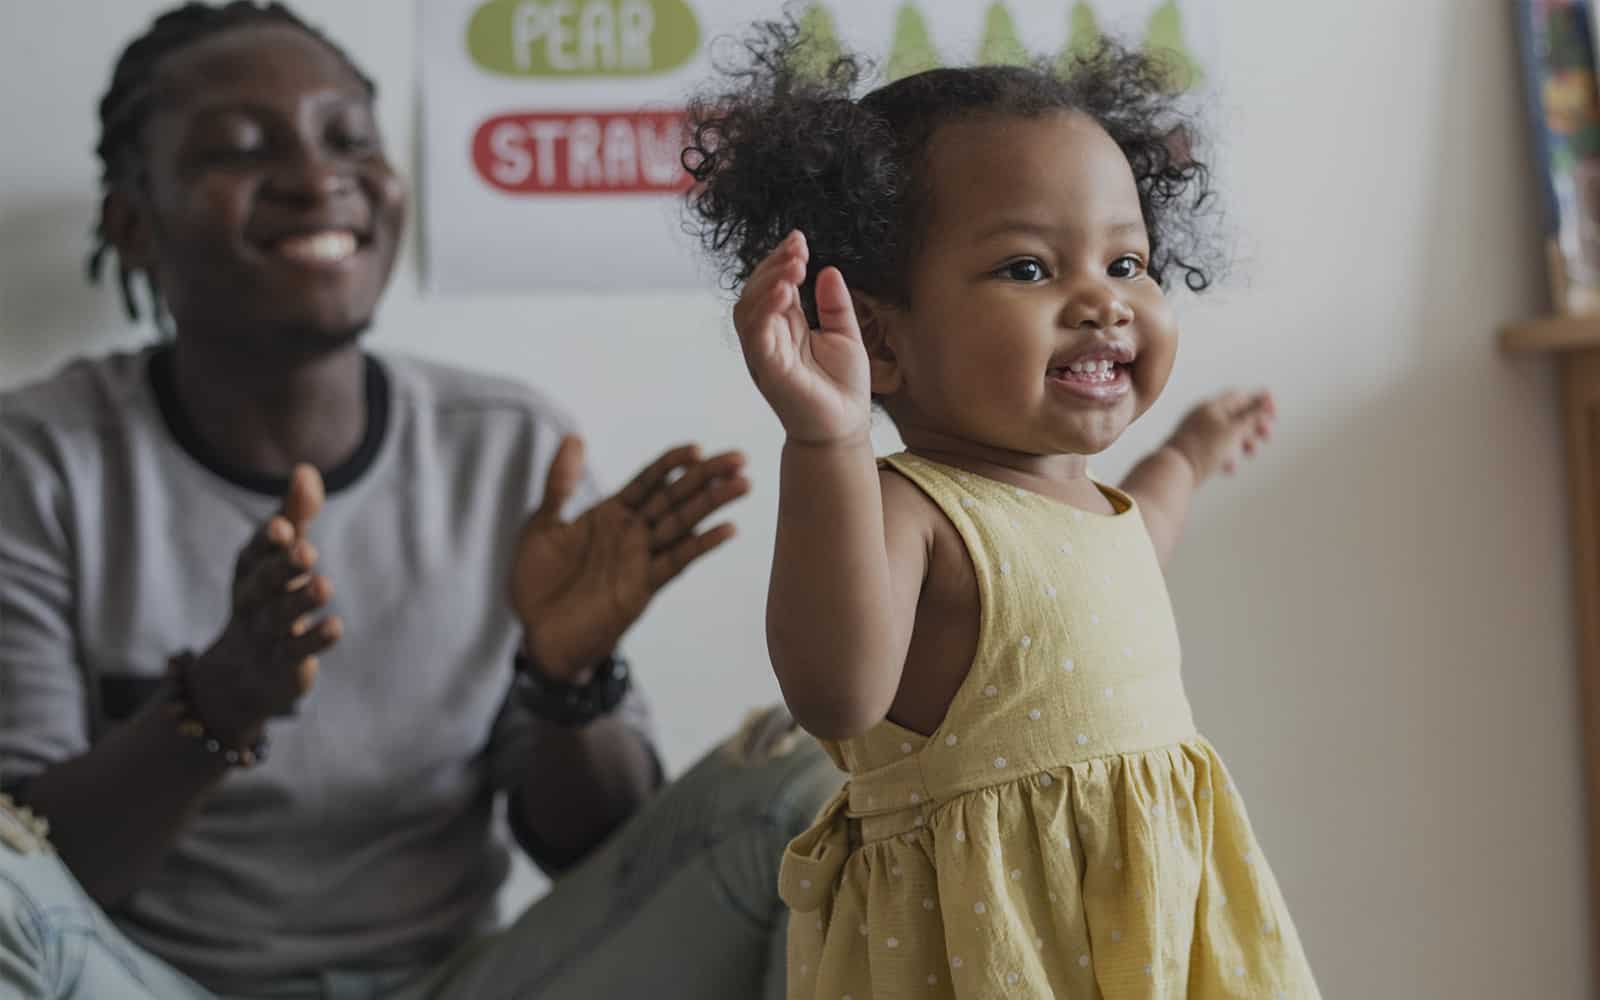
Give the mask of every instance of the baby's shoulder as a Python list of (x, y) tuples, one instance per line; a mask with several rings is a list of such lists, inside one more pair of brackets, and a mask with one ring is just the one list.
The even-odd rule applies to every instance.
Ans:
[(886, 463), (879, 470), (886, 531), (893, 546), (897, 540), (905, 545), (913, 540), (925, 551), (927, 576), (931, 579), (949, 577), (959, 591), (966, 592), (974, 571), (966, 544), (957, 528), (937, 502), (914, 481)]
[(940, 539), (955, 541), (959, 538), (956, 530), (934, 499), (919, 485), (892, 465), (881, 462), (878, 471), (886, 529), (897, 534), (913, 532), (925, 539), (930, 546)]

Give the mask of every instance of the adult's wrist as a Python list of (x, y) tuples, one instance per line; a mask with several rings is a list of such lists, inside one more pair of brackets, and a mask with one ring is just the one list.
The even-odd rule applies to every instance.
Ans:
[(516, 655), (519, 669), (525, 664), (536, 666), (541, 674), (561, 683), (581, 686), (592, 680), (598, 670), (605, 666), (610, 658), (610, 652), (584, 652), (573, 650), (562, 650), (539, 635), (535, 630), (525, 627), (522, 641)]
[(173, 659), (169, 672), (174, 683), (181, 677), (183, 695), (195, 716), (216, 739), (234, 747), (249, 747), (261, 741), (268, 713), (254, 704), (256, 700), (239, 691), (226, 674), (239, 674), (239, 667), (218, 664), (207, 655), (178, 654)]
[(615, 712), (631, 688), (631, 668), (625, 660), (615, 654), (610, 655), (589, 671), (590, 677), (580, 682), (567, 682), (551, 674), (541, 663), (519, 652), (515, 658), (514, 690), (523, 707), (536, 717), (566, 728), (580, 728)]

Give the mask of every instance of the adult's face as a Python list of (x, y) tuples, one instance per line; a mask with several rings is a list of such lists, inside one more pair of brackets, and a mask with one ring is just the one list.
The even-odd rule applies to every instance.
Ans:
[(262, 25), (232, 29), (167, 56), (157, 68), (155, 108), (142, 133), (144, 176), (130, 189), (119, 190), (128, 223), (114, 237), (126, 263), (152, 274), (182, 337), (220, 338), (251, 356), (314, 354), (347, 344), (369, 325), (394, 263), (405, 216), (405, 192), (384, 154), (370, 96), (358, 75), (328, 46), (292, 26)]

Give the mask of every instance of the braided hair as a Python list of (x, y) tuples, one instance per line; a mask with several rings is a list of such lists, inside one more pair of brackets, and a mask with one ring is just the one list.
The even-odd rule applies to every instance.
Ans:
[[(369, 98), (376, 97), (376, 86), (343, 49), (280, 2), (233, 0), (222, 5), (189, 1), (158, 16), (143, 34), (128, 44), (117, 60), (110, 84), (99, 103), (100, 136), (96, 149), (102, 168), (100, 186), (103, 195), (122, 185), (138, 186), (146, 181), (142, 132), (160, 97), (155, 85), (160, 64), (168, 56), (194, 44), (235, 29), (263, 25), (290, 26), (322, 44), (342, 60), (361, 83)], [(163, 314), (161, 292), (152, 275), (127, 268), (119, 259), (117, 273), (124, 307), (131, 321), (140, 317), (134, 286), (134, 279), (142, 275), (158, 324)], [(98, 283), (106, 256), (116, 251), (108, 239), (103, 208), (94, 230), (95, 244), (86, 264), (90, 283)]]

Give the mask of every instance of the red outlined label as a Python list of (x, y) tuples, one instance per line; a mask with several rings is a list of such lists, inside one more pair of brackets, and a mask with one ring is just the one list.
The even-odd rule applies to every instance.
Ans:
[(680, 162), (687, 135), (685, 113), (681, 110), (543, 111), (500, 114), (480, 124), (472, 141), (472, 158), (479, 177), (497, 190), (520, 195), (588, 195), (678, 193), (688, 188), (692, 180)]

